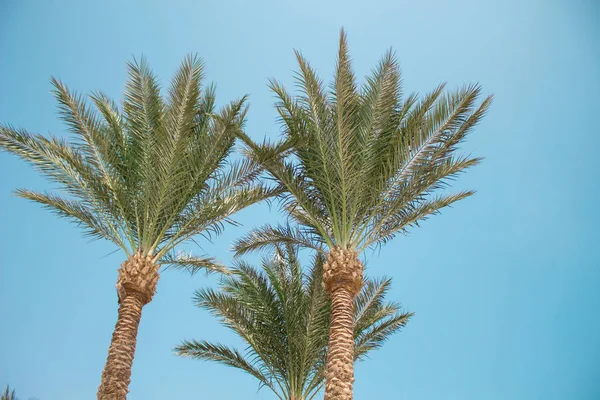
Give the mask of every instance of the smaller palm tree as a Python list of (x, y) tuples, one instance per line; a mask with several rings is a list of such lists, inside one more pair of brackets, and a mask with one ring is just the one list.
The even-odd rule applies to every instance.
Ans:
[[(223, 324), (242, 338), (248, 347), (244, 352), (221, 344), (205, 341), (185, 341), (175, 349), (178, 355), (217, 362), (243, 370), (258, 379), (261, 387), (266, 385), (280, 400), (309, 400), (315, 397), (325, 382), (325, 368), (330, 320), (330, 300), (322, 285), (322, 269), (327, 257), (321, 252), (317, 252), (308, 271), (303, 273), (296, 246), (275, 244), (275, 257), (262, 261), (262, 268), (258, 269), (240, 261), (232, 270), (232, 274), (224, 277), (219, 290), (203, 289), (195, 292), (195, 301), (198, 306), (208, 310), (220, 319)], [(354, 325), (354, 358), (359, 361), (369, 352), (382, 346), (385, 340), (404, 326), (412, 314), (402, 312), (399, 303), (385, 302), (385, 296), (390, 287), (391, 279), (367, 280), (355, 300)]]
[(18, 400), (18, 398), (16, 396), (14, 388), (11, 392), (9, 385), (7, 385), (4, 392), (0, 394), (0, 400)]
[[(16, 393), (14, 389), (11, 392), (9, 384), (5, 387), (5, 391), (0, 393), (0, 400), (20, 400), (18, 399), (20, 398), (16, 397)], [(31, 400), (39, 400), (36, 398), (32, 397), (28, 399)]]

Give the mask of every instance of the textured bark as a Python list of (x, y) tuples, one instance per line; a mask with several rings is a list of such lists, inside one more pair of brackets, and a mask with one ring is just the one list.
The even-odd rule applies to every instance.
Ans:
[(113, 335), (105, 367), (102, 376), (102, 381), (98, 391), (98, 400), (125, 400), (128, 392), (128, 386), (130, 382), (131, 369), (135, 351), (138, 328), (142, 312), (143, 303), (142, 296), (134, 293), (124, 298), (120, 303), (117, 323)]
[(138, 328), (141, 318), (143, 306), (150, 302), (156, 290), (156, 286), (159, 278), (158, 266), (152, 262), (150, 257), (146, 257), (136, 254), (124, 262), (119, 270), (119, 276), (117, 284), (117, 290), (119, 301), (118, 319), (113, 333), (108, 355), (97, 396), (98, 400), (126, 400), (131, 374), (131, 369), (135, 352)]
[(354, 368), (354, 298), (362, 287), (363, 267), (354, 250), (335, 247), (330, 252), (324, 267), (324, 285), (332, 302), (331, 309), (331, 319), (326, 370), (325, 400), (351, 400), (353, 396)]
[(330, 295), (339, 288), (343, 288), (347, 290), (354, 296), (359, 293), (363, 283), (363, 266), (361, 262), (358, 258), (358, 254), (353, 249), (343, 249), (337, 246), (330, 250), (323, 268), (323, 283), (326, 290)]

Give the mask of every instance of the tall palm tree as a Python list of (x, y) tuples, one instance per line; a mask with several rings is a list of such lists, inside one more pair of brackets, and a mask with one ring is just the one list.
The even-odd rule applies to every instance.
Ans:
[[(196, 304), (217, 316), (223, 324), (242, 338), (247, 345), (247, 350), (243, 351), (220, 344), (203, 341), (185, 341), (175, 349), (179, 355), (217, 362), (243, 370), (258, 379), (261, 385), (270, 388), (280, 400), (309, 400), (315, 397), (324, 384), (324, 372), (329, 326), (330, 301), (322, 285), (322, 269), (325, 258), (324, 253), (317, 253), (309, 270), (303, 273), (295, 247), (291, 245), (276, 246), (275, 258), (263, 260), (261, 270), (240, 261), (231, 275), (224, 278), (218, 291), (207, 289), (197, 291), (195, 295)], [(362, 359), (372, 350), (381, 347), (385, 340), (404, 326), (412, 314), (401, 312), (399, 304), (384, 301), (391, 284), (389, 279), (371, 281), (367, 280), (356, 298), (353, 318), (354, 334), (354, 359)]]
[(320, 242), (328, 246), (329, 250), (323, 273), (325, 288), (332, 301), (330, 337), (326, 374), (325, 400), (347, 400), (352, 398), (353, 372), (353, 300), (363, 284), (363, 266), (359, 258), (362, 251), (370, 247), (384, 244), (396, 235), (442, 209), (473, 194), (470, 190), (452, 194), (440, 191), (456, 175), (481, 161), (476, 158), (455, 155), (457, 147), (484, 115), (491, 101), (489, 96), (480, 104), (476, 104), (481, 91), (479, 85), (470, 85), (445, 95), (442, 84), (420, 100), (416, 94), (403, 96), (399, 67), (394, 55), (390, 50), (362, 86), (357, 85), (348, 52), (346, 36), (342, 29), (334, 81), (328, 90), (302, 55), (296, 52), (300, 70), (296, 77), (302, 93), (294, 98), (275, 79), (269, 83), (277, 98), (276, 107), (282, 124), (284, 139), (276, 143), (255, 143), (246, 135), (242, 133), (249, 157), (263, 166), (273, 179), (285, 187), (284, 206), (291, 220), (299, 225), (293, 228), (266, 226), (256, 231), (236, 246), (239, 254), (278, 240), (295, 241), (305, 244)]
[(251, 161), (231, 162), (229, 156), (233, 149), (236, 135), (242, 129), (246, 111), (244, 98), (233, 102), (219, 110), (215, 110), (215, 91), (213, 86), (202, 88), (203, 64), (197, 57), (189, 56), (184, 61), (175, 76), (165, 97), (161, 97), (159, 84), (144, 60), (128, 64), (129, 75), (122, 107), (118, 106), (102, 93), (91, 93), (90, 98), (97, 109), (91, 108), (84, 98), (70, 91), (59, 80), (51, 79), (62, 117), (75, 136), (73, 140), (35, 135), (4, 125), (0, 127), (0, 148), (26, 160), (51, 181), (57, 183), (63, 194), (40, 193), (23, 189), (16, 190), (18, 196), (37, 202), (61, 216), (74, 221), (93, 237), (107, 239), (124, 250), (126, 258), (118, 272), (117, 290), (119, 305), (118, 316), (98, 393), (98, 399), (126, 399), (142, 307), (152, 300), (159, 277), (159, 267), (169, 265), (194, 269), (219, 267), (212, 259), (175, 254), (176, 246), (196, 235), (218, 234), (233, 213), (273, 194), (266, 187), (252, 184), (259, 171)]

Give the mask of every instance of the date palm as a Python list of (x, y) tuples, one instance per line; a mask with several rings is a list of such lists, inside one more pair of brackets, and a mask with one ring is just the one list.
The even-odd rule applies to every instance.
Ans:
[[(4, 392), (0, 392), (0, 400), (19, 400), (14, 389), (11, 392), (9, 384), (7, 385)], [(31, 400), (36, 400), (38, 399), (32, 397), (28, 399)]]
[[(295, 247), (291, 245), (277, 245), (274, 258), (263, 260), (260, 270), (241, 261), (233, 270), (233, 274), (224, 278), (218, 290), (206, 289), (196, 291), (195, 302), (200, 307), (206, 309), (219, 318), (224, 325), (241, 337), (247, 346), (245, 351), (206, 341), (185, 341), (175, 349), (179, 355), (205, 360), (215, 361), (244, 371), (257, 378), (261, 386), (269, 387), (280, 400), (309, 400), (315, 397), (324, 384), (324, 371), (329, 328), (330, 301), (322, 285), (322, 269), (325, 258), (324, 253), (316, 253), (310, 269), (303, 273)], [(371, 281), (367, 280), (356, 298), (353, 318), (354, 340), (354, 360), (362, 359), (372, 350), (379, 348), (395, 332), (399, 331), (407, 322), (411, 314), (401, 312), (399, 304), (384, 301), (391, 284), (389, 279)]]
[(270, 86), (277, 98), (276, 106), (283, 128), (283, 139), (276, 143), (256, 143), (242, 133), (249, 157), (263, 166), (272, 178), (287, 189), (282, 202), (292, 222), (298, 224), (294, 228), (266, 226), (257, 230), (238, 244), (237, 251), (242, 253), (282, 240), (308, 244), (318, 242), (326, 245), (330, 251), (323, 269), (324, 286), (332, 301), (330, 337), (326, 373), (325, 400), (347, 400), (352, 398), (353, 372), (353, 300), (363, 285), (363, 267), (358, 255), (367, 248), (383, 244), (441, 209), (474, 194), (470, 191), (449, 194), (441, 190), (460, 173), (479, 162), (478, 158), (455, 155), (458, 146), (484, 115), (491, 101), (491, 96), (477, 104), (481, 89), (476, 85), (469, 85), (445, 95), (442, 84), (421, 99), (415, 93), (404, 97), (398, 64), (393, 53), (388, 52), (362, 86), (357, 85), (351, 66), (345, 33), (341, 31), (335, 76), (328, 90), (303, 56), (296, 52), (299, 69), (296, 80), (301, 93), (293, 98), (278, 81), (271, 80)]
[(117, 320), (98, 392), (98, 399), (126, 399), (142, 309), (153, 297), (159, 277), (159, 267), (169, 265), (194, 269), (219, 267), (212, 259), (187, 256), (175, 252), (178, 245), (198, 234), (207, 235), (219, 233), (235, 212), (272, 194), (266, 187), (253, 184), (258, 169), (249, 161), (232, 163), (229, 156), (233, 149), (236, 135), (242, 128), (246, 111), (244, 98), (232, 102), (218, 111), (215, 107), (215, 91), (213, 86), (202, 87), (203, 64), (196, 56), (185, 59), (172, 81), (167, 95), (163, 99), (156, 79), (143, 59), (128, 65), (129, 75), (121, 108), (102, 93), (92, 93), (89, 98), (96, 108), (90, 107), (86, 99), (72, 92), (60, 81), (52, 79), (61, 114), (74, 136), (73, 140), (35, 135), (5, 125), (0, 127), (0, 148), (27, 161), (59, 187), (60, 194), (40, 193), (23, 189), (16, 190), (17, 195), (41, 204), (59, 215), (75, 222), (93, 237), (107, 239), (123, 250), (127, 258), (118, 271), (117, 290), (119, 307)]
[(0, 400), (18, 400), (18, 398), (16, 396), (14, 388), (11, 392), (9, 385), (7, 385), (4, 392), (0, 393)]

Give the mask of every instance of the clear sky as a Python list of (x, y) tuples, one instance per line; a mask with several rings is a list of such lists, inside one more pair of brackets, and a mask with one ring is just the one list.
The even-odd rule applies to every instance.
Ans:
[[(251, 105), (247, 129), (254, 139), (279, 134), (266, 78), (273, 77), (293, 86), (294, 48), (301, 50), (326, 81), (331, 78), (340, 26), (346, 28), (357, 74), (364, 77), (390, 45), (397, 51), (407, 91), (426, 92), (443, 80), (452, 88), (476, 80), (496, 98), (490, 113), (470, 138), (464, 150), (485, 158), (484, 163), (461, 177), (455, 188), (475, 188), (479, 194), (430, 219), (408, 237), (399, 237), (378, 253), (368, 253), (368, 275), (394, 277), (392, 298), (417, 314), (406, 328), (356, 369), (355, 399), (465, 400), (496, 399), (590, 400), (600, 398), (600, 264), (598, 260), (600, 179), (598, 112), (600, 108), (600, 6), (595, 0), (413, 1), (314, 1), (34, 1), (0, 0), (0, 121), (40, 133), (66, 134), (50, 92), (49, 76), (56, 76), (78, 91), (102, 90), (120, 100), (129, 59), (144, 54), (165, 85), (187, 52), (196, 52), (206, 61), (208, 79), (216, 82), (220, 104), (248, 92)], [(14, 157), (0, 153), (0, 385), (11, 384), (23, 399), (34, 396), (42, 400), (94, 399), (117, 314), (116, 271), (124, 257), (107, 242), (83, 239), (75, 226), (10, 193), (17, 187), (44, 189), (49, 187), (30, 167)], [(154, 301), (144, 309), (129, 400), (188, 399), (273, 399), (244, 373), (223, 366), (178, 358), (171, 349), (185, 337), (240, 343), (211, 317), (191, 304), (192, 290), (215, 282), (210, 278), (166, 270)], [(238, 215), (244, 227), (231, 229), (213, 242), (187, 248), (229, 262), (231, 242), (252, 227), (278, 218), (267, 206), (255, 206)]]

